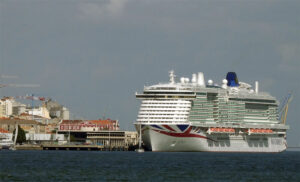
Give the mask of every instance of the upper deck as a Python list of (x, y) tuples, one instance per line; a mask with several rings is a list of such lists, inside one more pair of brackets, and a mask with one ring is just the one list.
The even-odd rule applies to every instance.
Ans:
[[(206, 123), (212, 122), (217, 123), (247, 123), (252, 124), (256, 123), (263, 124), (276, 124), (280, 123), (278, 113), (278, 107), (279, 103), (276, 98), (265, 92), (260, 92), (258, 88), (258, 82), (255, 83), (255, 89), (249, 84), (242, 82), (238, 82), (236, 78), (228, 78), (223, 80), (221, 86), (214, 84), (212, 80), (208, 80), (207, 84), (205, 83), (203, 73), (199, 73), (197, 77), (194, 73), (191, 83), (188, 78), (181, 78), (179, 82), (175, 82), (175, 77), (174, 72), (170, 72), (170, 82), (144, 87), (143, 93), (136, 93), (136, 98), (144, 100), (141, 107), (141, 113), (139, 114), (138, 121), (151, 121), (161, 123), (177, 120), (181, 122)], [(189, 107), (184, 109), (184, 113), (176, 108), (176, 103), (170, 104), (175, 101), (181, 101), (185, 103), (189, 103)], [(174, 107), (173, 111), (168, 111), (167, 107)]]

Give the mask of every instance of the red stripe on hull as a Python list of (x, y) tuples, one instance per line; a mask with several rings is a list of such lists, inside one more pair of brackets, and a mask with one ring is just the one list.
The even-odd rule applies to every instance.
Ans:
[(174, 129), (167, 125), (161, 125), (164, 127), (174, 132), (176, 132)]
[(203, 136), (196, 134), (191, 134), (190, 132), (192, 128), (193, 127), (189, 127), (184, 133), (170, 133), (165, 131), (161, 131), (159, 130), (153, 129), (153, 131), (157, 131), (156, 132), (164, 134), (169, 136), (176, 137), (191, 137), (202, 138), (214, 141), (214, 140), (211, 139), (204, 136)]

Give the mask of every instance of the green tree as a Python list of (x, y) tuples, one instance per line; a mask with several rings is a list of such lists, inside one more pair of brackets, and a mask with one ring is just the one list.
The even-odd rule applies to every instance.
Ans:
[(70, 138), (71, 143), (72, 142), (76, 142), (77, 140), (77, 138), (73, 135), (71, 133)]
[[(18, 125), (18, 134), (16, 143), (22, 144), (22, 143), (26, 142), (26, 135), (24, 130)], [(14, 140), (16, 129), (13, 131), (13, 140)]]
[(51, 132), (51, 134), (56, 134), (57, 130), (58, 129), (53, 129)]

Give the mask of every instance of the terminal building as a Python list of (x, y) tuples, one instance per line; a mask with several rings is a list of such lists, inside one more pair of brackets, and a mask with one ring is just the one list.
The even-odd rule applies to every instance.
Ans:
[(87, 142), (92, 143), (90, 144), (102, 145), (106, 148), (123, 148), (123, 147), (128, 149), (130, 146), (134, 146), (138, 144), (138, 136), (137, 132), (131, 131), (99, 131), (97, 132), (88, 132), (87, 135)]
[(106, 120), (64, 120), (59, 123), (58, 129), (58, 133), (64, 134), (68, 137), (71, 142), (78, 142), (95, 145), (99, 145), (105, 147), (103, 148), (127, 149), (131, 146), (134, 146), (138, 144), (138, 136), (137, 132), (131, 131), (120, 131), (118, 120), (104, 119)]
[(83, 132), (98, 131), (107, 130), (114, 131), (118, 131), (119, 129), (119, 125), (118, 120), (104, 119), (106, 120), (62, 120), (59, 124), (59, 130), (60, 132), (67, 131), (77, 132), (81, 131)]

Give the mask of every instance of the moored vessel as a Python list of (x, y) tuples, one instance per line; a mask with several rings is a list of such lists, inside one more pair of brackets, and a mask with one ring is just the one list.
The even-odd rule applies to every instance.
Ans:
[(0, 148), (3, 149), (8, 149), (12, 147), (14, 143), (13, 142), (12, 137), (12, 133), (9, 133), (9, 132), (5, 130), (0, 128)]
[(149, 150), (154, 151), (196, 151), (219, 152), (279, 152), (283, 151), (287, 148), (286, 137), (286, 132), (289, 127), (286, 123), (286, 117), (290, 95), (286, 99), (281, 108), (279, 110), (279, 103), (276, 98), (265, 92), (260, 92), (258, 82), (255, 82), (255, 89), (250, 84), (243, 82), (239, 82), (236, 73), (232, 72), (227, 73), (226, 78), (223, 80), (221, 85), (214, 84), (212, 80), (205, 81), (203, 73), (193, 74), (191, 79), (182, 77), (179, 82), (175, 82), (175, 74), (171, 70), (169, 83), (161, 83), (154, 85), (144, 87), (143, 93), (136, 93), (136, 98), (141, 99), (141, 104), (138, 116), (135, 125), (138, 132), (141, 127), (141, 136), (144, 147)]

